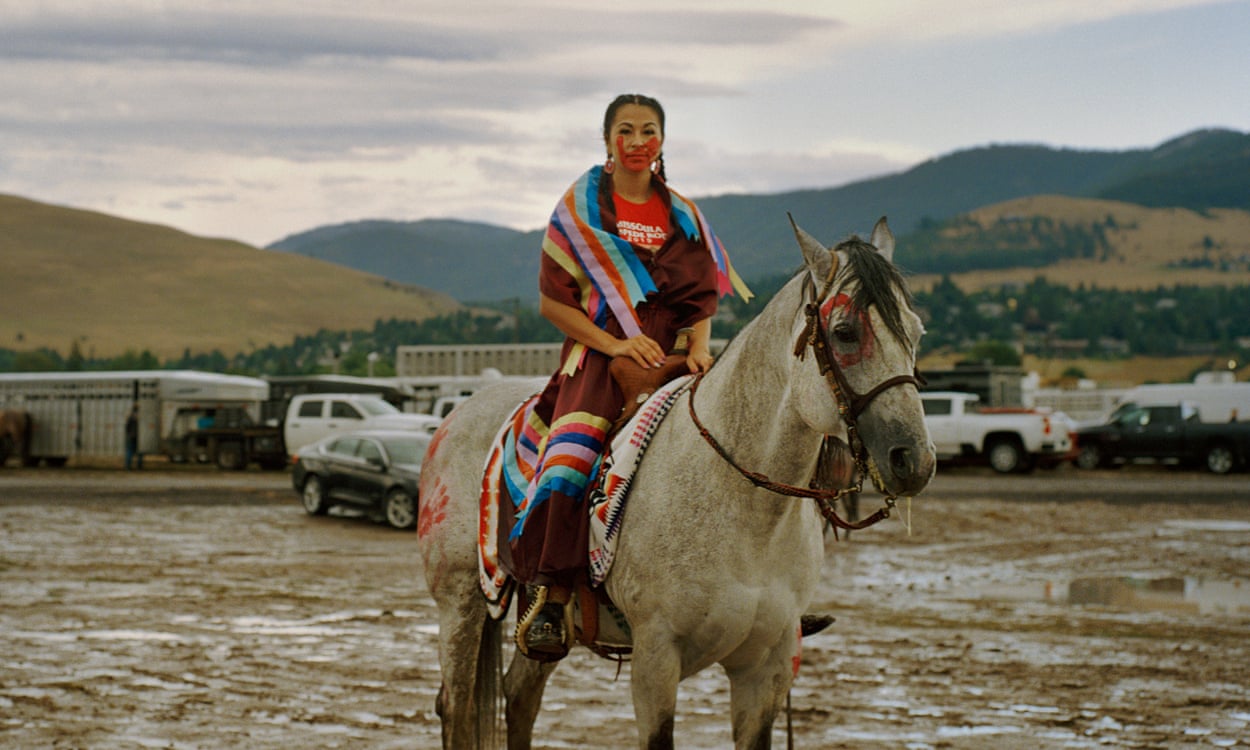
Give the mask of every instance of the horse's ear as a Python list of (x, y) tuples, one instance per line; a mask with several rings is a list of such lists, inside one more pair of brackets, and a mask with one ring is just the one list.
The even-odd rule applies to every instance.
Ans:
[(892, 258), (895, 247), (895, 240), (893, 235), (887, 224), (886, 217), (882, 216), (877, 222), (872, 231), (870, 242), (878, 251), (881, 255), (892, 262)]
[(836, 255), (814, 238), (799, 227), (792, 216), (788, 214), (799, 245), (803, 253), (807, 267), (814, 276), (814, 280), (818, 285), (831, 277), (836, 263)]

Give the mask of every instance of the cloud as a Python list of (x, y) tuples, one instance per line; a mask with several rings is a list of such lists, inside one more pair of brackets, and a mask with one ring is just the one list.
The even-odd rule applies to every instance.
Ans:
[(246, 66), (287, 65), (327, 58), (380, 61), (409, 60), (449, 63), (485, 63), (557, 55), (568, 49), (649, 47), (672, 44), (765, 47), (793, 40), (797, 35), (836, 24), (828, 19), (777, 12), (667, 11), (594, 11), (577, 4), (550, 14), (534, 13), (510, 3), (498, 5), (486, 23), (472, 24), (441, 19), (419, 3), (411, 8), (395, 7), (385, 15), (352, 12), (319, 12), (296, 4), (283, 11), (271, 5), (236, 7), (222, 13), (199, 4), (168, 3), (146, 12), (124, 4), (31, 12), (6, 22), (0, 37), (0, 58), (104, 62), (129, 61), (193, 61)]
[[(822, 0), (640, 0), (605, 11), (571, 0), (467, 2), (336, 0), (0, 0), (0, 191), (166, 223), (202, 234), (235, 236), (259, 244), (321, 224), (365, 218), (459, 217), (533, 229), (544, 221), (555, 197), (602, 151), (598, 119), (610, 97), (627, 90), (657, 95), (670, 111), (670, 176), (690, 196), (822, 187), (905, 168), (943, 149), (973, 145), (987, 132), (1000, 141), (1043, 133), (1069, 134), (1099, 123), (1103, 140), (1123, 139), (1130, 119), (1106, 105), (1107, 76), (1088, 64), (1091, 37), (1066, 31), (1191, 5), (1200, 0), (1042, 0), (1022, 5), (960, 0), (938, 3), (897, 0), (833, 3)], [(1156, 101), (1160, 71), (1195, 82), (1189, 59), (1207, 70), (1224, 70), (1205, 45), (1177, 58), (1158, 55), (1116, 75), (1118, 101)], [(1217, 39), (1230, 37), (1227, 22), (1203, 25)], [(1149, 118), (1157, 130), (1161, 117), (1193, 118), (1174, 109)], [(1215, 5), (1213, 18), (1237, 17), (1224, 5)], [(1033, 95), (1025, 104), (1016, 93), (1023, 82)], [(1139, 28), (1123, 44), (1149, 36)]]
[(241, 13), (219, 13), (195, 8), (138, 13), (98, 7), (87, 13), (42, 13), (5, 24), (0, 57), (12, 59), (67, 60), (98, 62), (135, 61), (194, 61), (246, 66), (287, 64), (322, 57), (341, 57), (379, 60), (393, 58), (452, 61), (496, 59), (501, 51), (492, 35), (468, 33), (430, 23), (404, 19), (377, 19), (308, 14), (303, 12), (276, 13), (262, 9)]

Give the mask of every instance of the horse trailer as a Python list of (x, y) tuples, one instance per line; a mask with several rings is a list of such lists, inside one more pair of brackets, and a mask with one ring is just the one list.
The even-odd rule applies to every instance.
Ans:
[(139, 408), (138, 452), (142, 454), (164, 454), (174, 462), (197, 461), (216, 464), (227, 469), (242, 469), (253, 460), (268, 468), (280, 468), (287, 462), (279, 428), (262, 425), (261, 410), (268, 397), (269, 385), (262, 379), (192, 371), (118, 371), (0, 374), (0, 408), (26, 411), (32, 422), (29, 448), (23, 460), (29, 465), (63, 466), (69, 461), (121, 459), (125, 448), (124, 426), (133, 405)]

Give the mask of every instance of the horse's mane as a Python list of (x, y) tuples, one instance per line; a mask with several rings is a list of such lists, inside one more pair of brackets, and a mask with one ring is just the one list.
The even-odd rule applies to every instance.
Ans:
[(851, 292), (852, 305), (863, 310), (874, 304), (890, 332), (900, 341), (908, 341), (902, 315), (901, 300), (909, 310), (914, 310), (913, 299), (904, 279), (896, 266), (878, 252), (874, 246), (855, 235), (835, 246), (834, 251), (843, 251), (848, 258), (851, 273), (845, 273), (837, 290), (841, 290), (854, 280), (859, 283)]
[[(832, 249), (844, 251), (848, 258), (848, 270), (842, 272), (843, 277), (837, 288), (839, 292), (852, 283), (859, 282), (851, 294), (852, 303), (861, 310), (875, 304), (887, 328), (898, 340), (904, 342), (908, 340), (902, 314), (900, 299), (907, 309), (914, 311), (914, 300), (901, 273), (893, 263), (882, 256), (873, 245), (853, 235)], [(755, 324), (754, 320), (737, 332), (725, 346), (734, 345), (746, 330)], [(807, 272), (806, 266), (801, 264), (791, 275), (787, 285), (793, 282)]]

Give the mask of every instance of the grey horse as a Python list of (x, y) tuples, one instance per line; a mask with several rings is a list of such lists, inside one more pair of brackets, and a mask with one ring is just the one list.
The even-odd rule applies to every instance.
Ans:
[[(922, 328), (903, 279), (892, 262), (894, 240), (883, 218), (867, 242), (853, 237), (830, 250), (795, 226), (805, 265), (726, 348), (712, 368), (681, 396), (655, 434), (633, 481), (614, 564), (603, 586), (633, 631), (631, 687), (640, 748), (672, 748), (679, 681), (718, 663), (730, 682), (732, 731), (736, 748), (767, 748), (798, 665), (800, 617), (813, 600), (824, 556), (821, 508), (784, 488), (808, 487), (826, 436), (835, 436), (860, 449), (863, 469), (887, 498), (917, 495), (935, 474), (935, 454), (925, 424), (914, 371)], [(491, 620), (479, 584), (477, 548), (479, 507), (484, 462), (503, 419), (542, 383), (504, 383), (478, 393), (456, 409), (440, 429), (424, 463), (418, 533), (427, 586), (439, 609), (441, 684), (439, 702), (444, 748), (498, 747), (503, 729), (508, 748), (529, 748), (546, 681), (554, 667), (515, 654), (500, 686), (503, 622)], [(507, 722), (501, 728), (497, 713), (502, 702)]]

